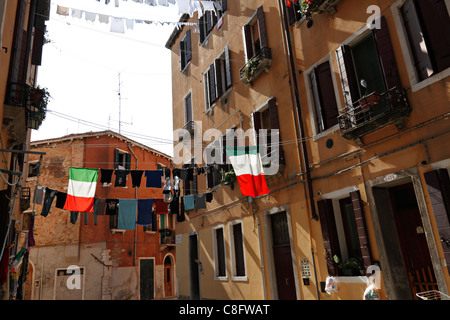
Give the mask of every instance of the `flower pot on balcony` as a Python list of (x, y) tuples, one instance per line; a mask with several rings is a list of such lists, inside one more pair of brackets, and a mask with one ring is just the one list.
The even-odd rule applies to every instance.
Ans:
[(373, 106), (379, 104), (381, 97), (381, 95), (375, 92), (372, 93), (366, 96), (359, 100), (359, 103), (362, 109), (368, 109)]

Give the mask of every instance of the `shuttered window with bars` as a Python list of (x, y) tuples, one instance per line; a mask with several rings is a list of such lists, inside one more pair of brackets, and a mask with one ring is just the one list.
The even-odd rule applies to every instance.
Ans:
[(184, 71), (190, 62), (191, 60), (192, 55), (191, 44), (191, 30), (187, 30), (185, 35), (181, 41), (179, 46), (180, 52), (180, 67), (181, 71)]

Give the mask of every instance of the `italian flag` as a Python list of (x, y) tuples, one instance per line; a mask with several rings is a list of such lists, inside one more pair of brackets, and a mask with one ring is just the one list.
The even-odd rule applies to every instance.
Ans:
[(97, 180), (98, 176), (98, 169), (74, 168), (70, 168), (68, 190), (67, 195), (66, 202), (63, 208), (70, 211), (81, 212), (93, 212), (93, 207), (96, 189)]
[(269, 194), (269, 189), (268, 189), (264, 174), (260, 155), (257, 146), (252, 146), (248, 147), (242, 147), (226, 148), (226, 152), (235, 172), (242, 195), (256, 197), (262, 195)]

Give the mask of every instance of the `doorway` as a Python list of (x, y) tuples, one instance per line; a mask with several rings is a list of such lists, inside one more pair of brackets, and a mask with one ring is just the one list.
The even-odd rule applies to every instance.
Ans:
[(172, 262), (170, 256), (166, 256), (165, 260), (164, 261), (164, 283), (165, 297), (169, 297), (173, 295), (173, 291), (172, 289), (173, 285), (172, 276)]
[(286, 213), (285, 211), (269, 215), (270, 221), (272, 237), (272, 245), (275, 274), (278, 298), (280, 300), (296, 300), (296, 290), (294, 273), (290, 242), (288, 223)]
[(140, 275), (140, 300), (150, 300), (154, 299), (154, 259), (150, 258), (150, 259), (139, 259)]
[(198, 249), (198, 236), (196, 233), (189, 236), (189, 253), (190, 261), (189, 259), (190, 273), (190, 294), (191, 300), (200, 300), (200, 283), (199, 270)]

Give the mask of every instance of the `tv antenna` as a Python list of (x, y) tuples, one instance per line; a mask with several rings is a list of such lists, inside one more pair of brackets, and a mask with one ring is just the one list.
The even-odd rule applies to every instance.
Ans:
[[(121, 134), (121, 131), (122, 123), (126, 124), (131, 125), (133, 124), (131, 119), (131, 123), (122, 122), (121, 117), (122, 99), (126, 99), (127, 98), (122, 98), (121, 93), (121, 84), (122, 86), (121, 77), (121, 72), (119, 72), (118, 75), (119, 84), (118, 87), (118, 91), (117, 91), (119, 99), (119, 117), (118, 124), (119, 134)], [(111, 117), (109, 117), (109, 121), (111, 121)]]

